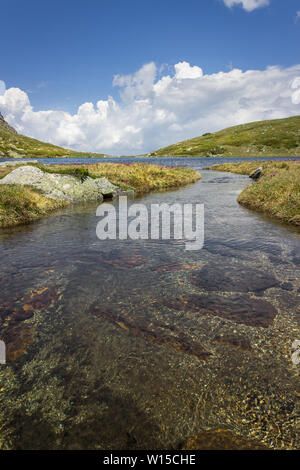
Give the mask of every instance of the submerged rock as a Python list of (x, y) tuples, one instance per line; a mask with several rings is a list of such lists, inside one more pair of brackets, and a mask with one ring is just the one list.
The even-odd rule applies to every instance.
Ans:
[(35, 329), (35, 325), (25, 322), (34, 316), (35, 312), (40, 312), (48, 308), (58, 300), (59, 293), (54, 286), (47, 286), (30, 292), (21, 299), (23, 305), (13, 305), (13, 303), (8, 301), (0, 304), (0, 339), (4, 341), (7, 347), (7, 361), (14, 361), (26, 353), (28, 348), (34, 339)]
[(245, 351), (250, 352), (252, 349), (250, 341), (244, 336), (238, 334), (232, 333), (229, 333), (225, 334), (220, 334), (216, 336), (213, 340), (215, 343), (222, 345), (228, 346), (239, 349), (243, 351)]
[(3, 178), (0, 182), (0, 184), (9, 184), (30, 185), (42, 191), (47, 197), (71, 202), (102, 201), (104, 196), (112, 196), (117, 192), (119, 188), (111, 183), (105, 178), (94, 179), (88, 176), (83, 182), (74, 176), (58, 174), (47, 173), (34, 166), (22, 166), (14, 170)]
[(195, 270), (196, 266), (189, 264), (181, 262), (175, 261), (171, 261), (168, 263), (166, 262), (153, 267), (152, 271), (159, 273), (163, 273), (174, 272), (184, 271)]
[(272, 304), (264, 300), (256, 299), (245, 294), (225, 296), (214, 294), (205, 295), (187, 294), (178, 298), (164, 299), (160, 302), (169, 308), (180, 311), (190, 311), (204, 315), (210, 315), (229, 320), (235, 323), (255, 327), (261, 327), (266, 328), (272, 324), (278, 312)]
[(91, 311), (92, 315), (103, 321), (108, 322), (126, 331), (130, 335), (142, 339), (148, 343), (159, 346), (165, 347), (180, 353), (194, 356), (201, 360), (207, 360), (212, 355), (200, 344), (192, 340), (182, 333), (178, 331), (175, 335), (168, 332), (160, 326), (152, 324), (150, 328), (148, 321), (147, 322), (140, 318), (137, 322), (136, 319), (129, 319), (119, 306), (108, 304), (109, 305), (94, 306)]
[(28, 310), (32, 309), (37, 310), (41, 310), (47, 308), (51, 305), (58, 300), (59, 294), (54, 286), (47, 287), (43, 287), (38, 290), (34, 290), (22, 298), (24, 304), (22, 309)]
[(2, 337), (6, 345), (6, 357), (7, 361), (13, 361), (17, 359), (21, 356), (26, 353), (27, 349), (32, 343), (34, 339), (34, 329), (32, 325), (26, 324), (24, 325), (21, 323), (16, 322), (11, 325), (9, 329), (8, 327)]
[(281, 283), (272, 273), (261, 270), (258, 270), (249, 266), (233, 264), (219, 265), (221, 264), (210, 264), (204, 266), (201, 270), (194, 273), (191, 277), (191, 282), (196, 286), (206, 291), (241, 292), (255, 292), (258, 296), (266, 290), (273, 287), (279, 287)]
[(132, 250), (129, 254), (128, 250), (122, 249), (115, 249), (99, 254), (98, 260), (105, 264), (110, 265), (116, 268), (133, 268), (144, 265), (147, 261), (147, 257), (143, 253), (138, 250)]

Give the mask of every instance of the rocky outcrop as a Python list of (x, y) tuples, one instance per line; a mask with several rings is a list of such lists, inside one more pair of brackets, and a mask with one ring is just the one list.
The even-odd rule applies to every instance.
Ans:
[(258, 180), (261, 175), (262, 171), (262, 167), (257, 168), (254, 172), (252, 172), (249, 176), (250, 178), (254, 180)]
[(69, 175), (47, 173), (36, 167), (27, 165), (17, 168), (0, 180), (0, 184), (7, 184), (30, 185), (42, 191), (44, 195), (50, 198), (63, 200), (74, 203), (75, 202), (102, 201), (104, 197), (113, 197), (120, 194), (119, 188), (111, 183), (105, 178), (94, 179), (88, 176), (82, 183), (79, 178)]
[(0, 114), (0, 129), (1, 127), (10, 132), (17, 134), (16, 130), (7, 123), (3, 117), (1, 113)]
[(103, 177), (102, 178), (98, 178), (92, 180), (97, 187), (99, 192), (105, 197), (110, 197), (119, 194), (119, 188), (108, 181), (107, 178)]

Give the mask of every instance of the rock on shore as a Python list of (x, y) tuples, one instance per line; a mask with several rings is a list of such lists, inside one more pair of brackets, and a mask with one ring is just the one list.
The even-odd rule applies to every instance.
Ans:
[(70, 202), (102, 201), (104, 197), (114, 197), (120, 193), (119, 188), (111, 183), (105, 178), (99, 178), (95, 179), (88, 177), (82, 182), (76, 176), (57, 174), (47, 173), (36, 167), (27, 165), (17, 168), (0, 180), (0, 184), (7, 184), (30, 185), (42, 191), (44, 195), (50, 198), (64, 200)]

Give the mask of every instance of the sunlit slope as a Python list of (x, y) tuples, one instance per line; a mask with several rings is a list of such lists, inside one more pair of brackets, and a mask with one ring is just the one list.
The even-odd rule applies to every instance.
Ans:
[(35, 139), (27, 137), (17, 133), (11, 128), (10, 128), (4, 120), (5, 125), (0, 123), (0, 159), (9, 157), (20, 158), (64, 157), (84, 157), (88, 156), (95, 157), (102, 157), (104, 154), (98, 154), (78, 152), (67, 149), (47, 143), (39, 141)]
[(149, 154), (152, 156), (213, 156), (221, 155), (230, 157), (235, 156), (300, 156), (300, 116), (283, 119), (253, 122), (228, 128), (215, 133), (207, 133), (202, 136), (180, 142), (158, 150)]

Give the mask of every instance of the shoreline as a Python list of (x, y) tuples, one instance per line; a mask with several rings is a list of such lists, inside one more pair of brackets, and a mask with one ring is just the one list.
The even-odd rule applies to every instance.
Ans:
[(84, 154), (82, 151), (82, 154), (66, 155), (33, 155), (32, 157), (27, 155), (23, 157), (14, 157), (7, 155), (0, 155), (0, 163), (10, 162), (17, 161), (15, 162), (21, 161), (41, 159), (71, 159), (99, 159), (103, 160), (110, 159), (119, 159), (126, 158), (138, 159), (142, 158), (149, 159), (154, 159), (169, 158), (167, 159), (178, 158), (186, 159), (193, 158), (199, 158), (203, 159), (210, 158), (217, 159), (221, 158), (228, 159), (235, 159), (240, 158), (244, 159), (253, 158), (265, 158), (300, 159), (300, 155), (294, 155), (286, 154), (286, 155), (270, 153), (265, 153), (261, 154), (253, 153), (229, 155), (209, 155), (211, 154), (203, 155), (191, 155), (185, 154), (181, 155), (171, 154), (165, 154), (153, 155), (149, 154), (129, 155), (105, 155), (99, 154), (89, 155), (88, 153)]
[[(4, 180), (0, 185), (0, 228), (7, 228), (30, 223), (40, 219), (56, 210), (72, 204), (83, 202), (102, 202), (104, 197), (113, 197), (114, 193), (118, 194), (126, 192), (134, 196), (142, 195), (154, 191), (161, 191), (175, 189), (195, 182), (201, 179), (201, 174), (194, 169), (183, 167), (165, 167), (158, 165), (142, 163), (116, 163), (64, 164), (47, 166), (39, 163), (28, 164), (23, 165), (21, 161), (19, 166), (13, 165), (0, 167), (0, 181)], [(13, 179), (9, 178), (9, 184), (5, 184), (5, 178), (23, 169), (30, 167), (35, 177), (43, 172), (44, 180), (48, 177), (52, 190), (51, 196), (43, 191), (41, 185), (30, 184), (31, 180), (29, 174), (28, 183), (19, 174), (22, 184), (16, 184)], [(108, 192), (94, 187), (100, 184), (110, 185), (111, 190)], [(65, 187), (71, 187), (73, 200), (67, 197)], [(53, 197), (56, 193), (58, 197)]]
[(296, 161), (286, 160), (288, 161), (264, 161), (229, 163), (219, 164), (203, 168), (207, 170), (221, 171), (250, 176), (258, 167), (262, 167), (262, 173), (259, 179), (251, 184), (241, 192), (237, 199), (240, 204), (247, 208), (264, 214), (280, 222), (300, 229), (300, 160)]

